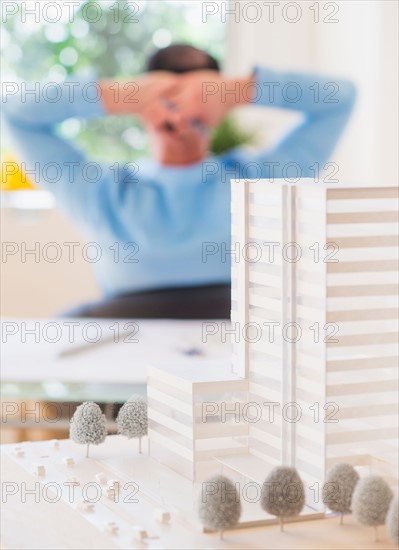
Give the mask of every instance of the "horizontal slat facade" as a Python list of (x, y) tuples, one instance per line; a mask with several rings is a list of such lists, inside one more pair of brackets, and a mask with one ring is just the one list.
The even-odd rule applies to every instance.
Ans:
[[(350, 455), (356, 460), (390, 444), (397, 425), (397, 367), (398, 265), (399, 256), (397, 188), (380, 186), (370, 187), (315, 185), (306, 180), (295, 185), (266, 181), (241, 182), (244, 189), (232, 199), (232, 220), (234, 240), (253, 245), (251, 250), (260, 252), (256, 260), (239, 266), (233, 264), (233, 320), (257, 325), (261, 336), (234, 344), (240, 351), (234, 350), (235, 362), (245, 361), (249, 385), (249, 399), (261, 404), (262, 400), (279, 402), (282, 408), (290, 399), (300, 408), (301, 417), (292, 424), (280, 414), (273, 425), (263, 420), (249, 427), (249, 450), (269, 465), (288, 461), (297, 466), (304, 479), (323, 482), (327, 467)], [(294, 321), (302, 330), (297, 342), (289, 342), (283, 332), (284, 325)], [(294, 243), (300, 255), (294, 263), (283, 253), (289, 243)], [(280, 323), (275, 329), (274, 340), (270, 341), (267, 325), (271, 321)], [(276, 241), (272, 260), (268, 249), (263, 243)], [(361, 445), (361, 452), (354, 448), (348, 453), (350, 442)], [(243, 275), (247, 291), (242, 291)]]

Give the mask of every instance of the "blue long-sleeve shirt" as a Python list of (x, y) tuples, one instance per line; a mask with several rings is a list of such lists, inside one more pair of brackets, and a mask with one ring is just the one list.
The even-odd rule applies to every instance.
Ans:
[(266, 106), (295, 110), (303, 114), (303, 121), (273, 148), (254, 153), (238, 148), (189, 166), (163, 166), (148, 158), (136, 163), (116, 163), (106, 166), (93, 163), (79, 150), (56, 133), (56, 124), (72, 117), (91, 118), (105, 115), (105, 110), (93, 87), (82, 81), (73, 87), (73, 101), (70, 84), (62, 84), (57, 96), (48, 89), (38, 97), (17, 93), (3, 98), (3, 114), (24, 170), (34, 170), (40, 177), (38, 183), (54, 193), (58, 204), (79, 226), (88, 242), (97, 243), (86, 249), (105, 295), (161, 288), (226, 283), (230, 281), (230, 262), (226, 249), (230, 249), (230, 178), (296, 177), (299, 165), (301, 177), (314, 177), (315, 163), (322, 167), (331, 154), (347, 122), (354, 103), (355, 93), (353, 85), (347, 81), (300, 73), (281, 73), (258, 67), (256, 75), (255, 107)]

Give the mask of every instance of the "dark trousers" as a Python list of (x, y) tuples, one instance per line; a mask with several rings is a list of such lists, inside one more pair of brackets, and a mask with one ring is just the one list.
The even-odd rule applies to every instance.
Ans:
[(173, 319), (229, 319), (231, 306), (231, 288), (229, 284), (165, 289), (125, 294), (82, 306), (64, 313), (63, 316), (74, 317), (101, 318), (155, 318), (160, 319), (164, 318)]

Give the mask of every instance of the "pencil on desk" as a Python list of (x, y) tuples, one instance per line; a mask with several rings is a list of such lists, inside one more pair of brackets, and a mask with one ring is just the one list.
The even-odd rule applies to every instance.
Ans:
[[(118, 340), (115, 340), (115, 334), (111, 334), (98, 340), (94, 342), (85, 342), (81, 344), (71, 346), (66, 348), (59, 352), (58, 357), (62, 358), (69, 357), (73, 355), (92, 350), (93, 348), (97, 349), (99, 346), (108, 344), (112, 342), (119, 343), (121, 337), (118, 337)], [(128, 337), (132, 334), (136, 333), (136, 331), (129, 331), (131, 332), (122, 333), (121, 336)]]

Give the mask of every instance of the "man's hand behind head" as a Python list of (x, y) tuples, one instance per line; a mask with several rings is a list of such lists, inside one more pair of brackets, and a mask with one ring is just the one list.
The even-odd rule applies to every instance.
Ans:
[(178, 75), (164, 71), (155, 71), (138, 77), (133, 81), (122, 81), (116, 82), (109, 80), (99, 82), (102, 92), (103, 101), (106, 111), (110, 114), (119, 114), (123, 115), (130, 114), (139, 117), (143, 122), (147, 121), (154, 125), (160, 127), (168, 121), (171, 124), (176, 124), (181, 120), (176, 112), (169, 109), (165, 101), (167, 97), (175, 93), (179, 84)]
[(132, 114), (137, 116), (145, 123), (149, 123), (155, 127), (161, 129), (167, 128), (180, 132), (193, 122), (200, 123), (211, 128), (216, 126), (224, 117), (229, 110), (247, 102), (248, 93), (244, 91), (245, 86), (251, 83), (251, 79), (226, 79), (218, 71), (210, 70), (198, 70), (181, 74), (165, 71), (154, 71), (140, 76), (134, 81), (117, 82), (107, 81), (99, 82), (103, 92), (103, 100), (106, 110), (111, 114)]
[(209, 70), (189, 72), (179, 76), (180, 80), (180, 85), (167, 91), (168, 100), (174, 105), (175, 110), (181, 114), (182, 119), (182, 123), (189, 121), (198, 121), (206, 126), (212, 128), (218, 125), (228, 112), (235, 107), (248, 103), (248, 89), (243, 89), (251, 83), (251, 78), (239, 79), (228, 79), (216, 71)]

